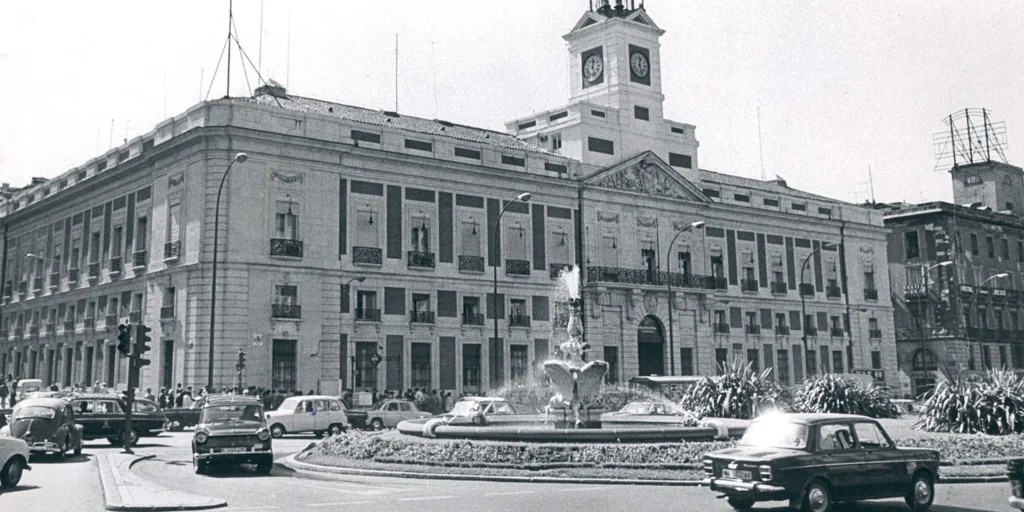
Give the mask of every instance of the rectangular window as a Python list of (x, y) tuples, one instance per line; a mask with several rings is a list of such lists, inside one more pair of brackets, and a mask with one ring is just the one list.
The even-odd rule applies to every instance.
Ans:
[(144, 216), (140, 216), (136, 222), (136, 233), (134, 241), (135, 246), (134, 251), (143, 251), (147, 250), (148, 230), (148, 219)]
[(419, 313), (423, 313), (430, 312), (430, 294), (424, 294), (414, 293), (412, 296), (412, 311), (414, 316)]
[(519, 130), (526, 130), (530, 128), (532, 128), (536, 126), (536, 122), (537, 121), (534, 120), (519, 124), (518, 127)]
[(716, 375), (721, 375), (724, 367), (728, 361), (728, 349), (722, 348), (716, 348), (715, 351), (716, 371)]
[(379, 235), (379, 223), (382, 217), (368, 203), (365, 207), (361, 208), (356, 211), (356, 228), (354, 244), (357, 247), (380, 248)]
[(470, 219), (461, 223), (461, 228), (460, 232), (461, 238), (461, 250), (460, 255), (467, 256), (481, 256), (481, 239), (479, 223), (471, 217)]
[(521, 318), (525, 318), (528, 314), (525, 299), (510, 299), (509, 303), (510, 307), (510, 315), (514, 317)]
[(113, 230), (111, 239), (110, 256), (112, 258), (120, 258), (123, 244), (123, 226), (116, 226)]
[(432, 143), (428, 142), (411, 139), (405, 139), (405, 148), (428, 152), (432, 151)]
[(904, 233), (905, 249), (905, 255), (906, 259), (911, 259), (920, 257), (920, 251), (918, 235), (918, 231), (909, 231)]
[(1002, 255), (1003, 259), (1009, 261), (1010, 259), (1010, 252), (1009, 243), (1008, 239), (1001, 239), (1002, 249)]
[(881, 369), (882, 365), (881, 352), (879, 351), (871, 351), (871, 359), (872, 369)]
[(680, 355), (681, 375), (688, 376), (694, 375), (693, 353), (692, 348), (686, 347), (680, 348)]
[(510, 376), (513, 383), (521, 383), (526, 381), (528, 377), (528, 371), (529, 367), (528, 360), (528, 346), (513, 344), (509, 346), (510, 354)]
[(671, 153), (669, 153), (669, 164), (674, 167), (688, 168), (692, 168), (692, 158), (690, 155)]
[(293, 285), (275, 285), (275, 294), (274, 299), (276, 304), (280, 305), (293, 306), (298, 304), (297, 299), (297, 286)]
[(455, 147), (454, 152), (455, 156), (463, 158), (478, 160), (482, 159), (481, 158), (481, 152), (477, 150), (469, 149), (465, 148)]
[(791, 209), (795, 211), (806, 211), (806, 205), (802, 203), (792, 203), (791, 205)]
[(273, 339), (272, 356), (272, 387), (276, 389), (291, 390), (297, 388), (297, 361), (296, 340), (283, 340)]
[(1018, 262), (1024, 262), (1024, 241), (1017, 240), (1018, 258)]
[(832, 210), (829, 208), (819, 207), (818, 209), (818, 213), (822, 215), (829, 216), (829, 218), (832, 214)]
[(418, 252), (430, 252), (430, 232), (431, 226), (428, 218), (423, 216), (415, 216), (410, 219), (411, 224), (410, 229), (410, 250)]
[(551, 143), (551, 150), (558, 150), (562, 148), (562, 134), (555, 133), (550, 135)]
[(978, 240), (977, 235), (973, 233), (970, 234), (970, 239), (971, 253), (976, 256), (980, 254)]
[(411, 386), (415, 388), (431, 388), (431, 346), (427, 343), (411, 343)]
[(357, 320), (380, 320), (379, 311), (377, 303), (377, 293), (373, 291), (358, 290), (356, 296), (356, 310), (355, 312)]
[(789, 385), (789, 355), (788, 350), (780, 350), (777, 351), (776, 368), (778, 381), (784, 385)]
[(718, 190), (705, 188), (702, 192), (708, 197), (711, 198), (718, 198), (720, 197), (720, 193)]
[(377, 352), (377, 347), (376, 343), (370, 342), (357, 342), (355, 350), (355, 371), (354, 379), (356, 388), (365, 390), (369, 390), (377, 386), (377, 366), (374, 362), (373, 357)]
[(611, 141), (594, 137), (588, 137), (588, 149), (592, 152), (614, 155), (614, 143)]
[(169, 206), (169, 211), (168, 216), (169, 222), (167, 240), (170, 242), (180, 241), (180, 213), (181, 207), (180, 203), (174, 203)]
[(100, 240), (101, 235), (100, 232), (93, 232), (90, 237), (89, 254), (89, 263), (97, 263), (99, 260)]
[(502, 155), (501, 160), (502, 164), (520, 167), (525, 167), (525, 160), (526, 159), (509, 155)]
[(745, 194), (734, 194), (734, 200), (737, 202), (749, 203), (750, 201), (750, 196)]
[(481, 345), (468, 343), (463, 345), (463, 355), (462, 359), (463, 363), (463, 391), (470, 393), (476, 393), (480, 392), (481, 380)]
[(986, 236), (986, 242), (987, 254), (989, 258), (995, 258), (995, 254), (994, 241), (991, 236)]
[(747, 349), (747, 361), (750, 365), (751, 368), (754, 373), (760, 373), (760, 357), (758, 349)]
[(871, 290), (875, 290), (875, 277), (873, 271), (865, 271), (864, 274), (864, 285), (865, 289)]
[(832, 352), (833, 362), (833, 369), (835, 373), (840, 374), (844, 373), (843, 355), (842, 351), (837, 350)]
[(568, 116), (568, 112), (566, 111), (565, 111), (549, 115), (549, 121), (552, 122), (559, 120)]
[(595, 110), (591, 109), (591, 115), (595, 117), (604, 118), (606, 117), (605, 112), (599, 110)]
[(634, 106), (634, 117), (639, 120), (648, 121), (649, 119), (649, 109), (644, 107), (638, 106)]
[(567, 165), (560, 164), (556, 164), (551, 162), (545, 162), (545, 170), (555, 172), (561, 175), (563, 174), (567, 174), (568, 169)]
[(351, 130), (351, 138), (356, 141), (364, 142), (368, 142), (377, 144), (381, 144), (381, 138), (380, 134), (368, 132), (357, 130)]
[(766, 206), (774, 207), (778, 207), (780, 202), (776, 199), (766, 198), (763, 199), (763, 204)]

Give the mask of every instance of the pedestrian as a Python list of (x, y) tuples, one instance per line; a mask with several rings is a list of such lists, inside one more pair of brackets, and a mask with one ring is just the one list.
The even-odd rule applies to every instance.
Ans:
[(272, 390), (264, 390), (260, 397), (261, 402), (265, 410), (267, 411), (271, 410), (272, 402)]
[(454, 402), (452, 396), (452, 392), (448, 391), (445, 398), (444, 403), (443, 412), (446, 413), (452, 410), (454, 406)]
[(315, 390), (310, 389), (307, 394), (309, 396), (311, 396), (315, 394), (314, 391)]
[(9, 390), (6, 382), (0, 379), (0, 408), (5, 407)]
[(186, 408), (191, 408), (194, 402), (191, 392), (191, 386), (190, 388), (182, 394), (181, 407)]
[(371, 394), (372, 401), (375, 406), (378, 401), (379, 401), (379, 397), (377, 388), (373, 387), (375, 388), (372, 388), (372, 396)]
[(160, 409), (167, 409), (167, 391), (166, 387), (161, 387), (160, 391), (158, 395), (158, 405)]
[(155, 398), (150, 387), (146, 389), (145, 397), (147, 400), (154, 401), (155, 403)]

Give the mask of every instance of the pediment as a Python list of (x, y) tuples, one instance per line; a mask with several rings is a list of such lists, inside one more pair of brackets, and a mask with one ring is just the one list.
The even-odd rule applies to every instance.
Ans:
[(580, 19), (569, 32), (572, 33), (605, 20), (606, 18), (593, 12), (587, 11)]
[(648, 14), (644, 10), (638, 9), (633, 13), (625, 18), (626, 20), (645, 25), (660, 31), (661, 29), (654, 22)]
[(700, 189), (682, 176), (653, 152), (647, 151), (626, 161), (595, 173), (583, 180), (585, 184), (653, 196), (701, 202), (711, 202)]

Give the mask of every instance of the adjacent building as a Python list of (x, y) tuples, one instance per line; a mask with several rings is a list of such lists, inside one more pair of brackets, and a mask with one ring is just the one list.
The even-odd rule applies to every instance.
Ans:
[[(137, 138), (71, 171), (12, 193), (4, 202), (3, 301), (0, 311), (0, 371), (62, 384), (98, 381), (126, 384), (126, 364), (112, 342), (119, 321), (143, 322), (154, 328), (153, 364), (143, 371), (143, 387), (207, 384), (210, 365), (210, 302), (215, 213), (219, 184), (232, 159), (245, 152), (226, 177), (220, 209), (213, 383), (307, 390), (426, 388), (475, 393), (538, 377), (540, 364), (565, 337), (566, 310), (553, 282), (562, 269), (577, 264), (583, 269), (585, 335), (593, 357), (609, 361), (612, 382), (638, 375), (714, 374), (717, 364), (738, 359), (790, 385), (816, 372), (862, 373), (891, 384), (897, 376), (892, 314), (886, 265), (886, 233), (880, 212), (790, 188), (782, 178), (763, 182), (699, 168), (695, 126), (664, 118), (658, 27), (645, 8), (596, 2), (565, 37), (575, 70), (568, 104), (509, 122), (505, 133), (298, 96), (271, 82), (252, 97), (204, 101)], [(238, 351), (247, 354), (246, 370), (235, 374)]]

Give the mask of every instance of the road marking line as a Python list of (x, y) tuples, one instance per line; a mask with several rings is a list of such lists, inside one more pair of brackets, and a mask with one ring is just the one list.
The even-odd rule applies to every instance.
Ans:
[(256, 506), (258, 507), (236, 508), (230, 508), (224, 509), (224, 512), (245, 512), (249, 511), (272, 510), (280, 510), (280, 506)]
[(577, 488), (567, 486), (562, 488), (557, 492), (582, 492), (591, 491), (604, 490), (608, 488), (604, 486), (591, 487), (587, 487)]
[(338, 506), (353, 505), (368, 504), (373, 502), (369, 500), (364, 500), (362, 501), (334, 502), (330, 503), (321, 503), (307, 504), (304, 506), (313, 507), (329, 507)]
[(441, 496), (430, 496), (414, 497), (400, 498), (396, 498), (395, 501), (417, 501), (436, 500), (440, 500), (453, 498), (456, 496), (450, 495), (445, 495)]
[(400, 492), (407, 492), (415, 489), (381, 487), (339, 482), (342, 486), (356, 486), (360, 489), (345, 488), (337, 485), (316, 485), (303, 482), (290, 482), (291, 485), (303, 487), (320, 491), (330, 491), (348, 494), (353, 494), (365, 496), (377, 496)]
[(486, 493), (482, 496), (505, 496), (520, 495), (535, 494), (537, 491), (512, 491), (510, 492), (500, 492)]

